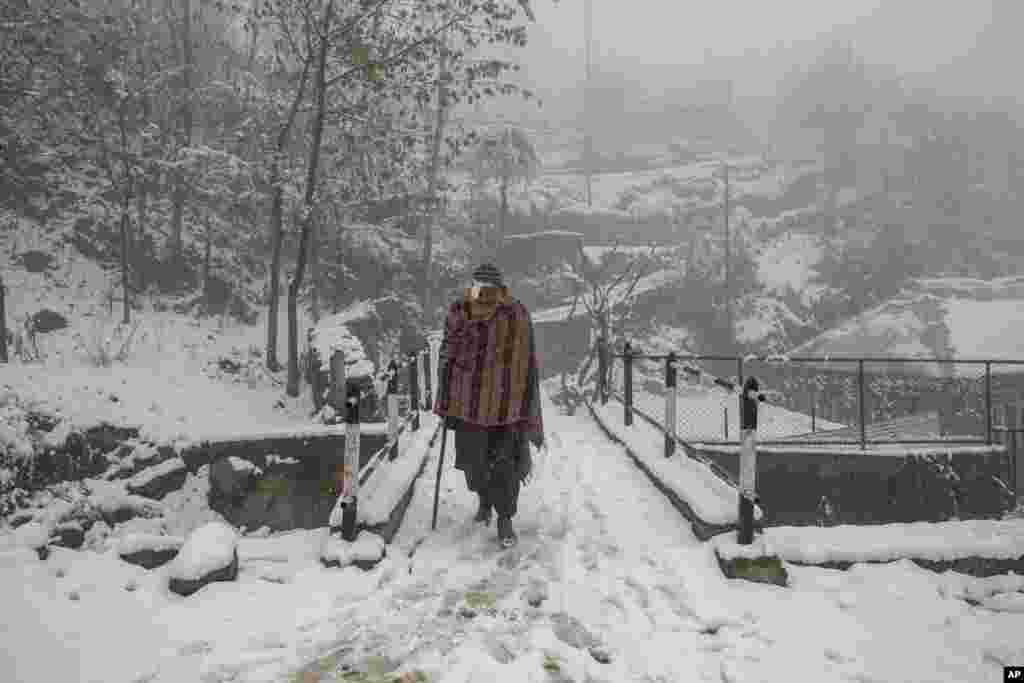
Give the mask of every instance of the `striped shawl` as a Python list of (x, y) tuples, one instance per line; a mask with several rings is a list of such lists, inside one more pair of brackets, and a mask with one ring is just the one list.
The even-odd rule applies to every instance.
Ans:
[(507, 288), (484, 288), (480, 300), (473, 300), (469, 295), (453, 304), (448, 311), (439, 362), (438, 393), (433, 411), (440, 416), (467, 423), (469, 427), (498, 428), (527, 432), (535, 443), (544, 437), (539, 390), (539, 365), (531, 318), (525, 306), (509, 295)]

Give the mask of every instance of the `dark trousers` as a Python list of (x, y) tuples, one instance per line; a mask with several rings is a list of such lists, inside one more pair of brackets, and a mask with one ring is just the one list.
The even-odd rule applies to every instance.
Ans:
[(456, 468), (464, 472), (469, 490), (482, 495), (487, 503), (491, 505), (499, 516), (511, 518), (515, 516), (520, 488), (519, 464), (523, 452), (527, 447), (525, 436), (518, 431), (471, 431), (459, 430), (455, 432)]

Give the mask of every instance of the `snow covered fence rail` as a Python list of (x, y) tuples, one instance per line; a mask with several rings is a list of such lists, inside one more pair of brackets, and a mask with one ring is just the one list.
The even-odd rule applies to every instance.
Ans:
[[(387, 371), (380, 377), (386, 384), (388, 441), (376, 451), (360, 469), (358, 477), (360, 487), (364, 485), (374, 471), (385, 459), (393, 461), (401, 456), (400, 437), (408, 431), (417, 431), (421, 428), (420, 409), (429, 410), (431, 391), (431, 356), (429, 346), (426, 350), (410, 352), (401, 363), (395, 360), (390, 361)], [(405, 368), (409, 374), (409, 393), (405, 396), (398, 394), (399, 371)], [(409, 403), (404, 418), (401, 414), (401, 404), (404, 398)]]

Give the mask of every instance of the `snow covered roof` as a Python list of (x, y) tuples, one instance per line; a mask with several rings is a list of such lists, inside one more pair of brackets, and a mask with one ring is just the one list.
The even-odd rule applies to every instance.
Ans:
[[(790, 355), (846, 357), (914, 357), (949, 359), (1024, 360), (1024, 297), (1008, 296), (981, 299), (961, 295), (944, 297), (931, 293), (937, 285), (934, 281), (918, 285), (918, 290), (904, 293), (793, 349)], [(950, 364), (915, 363), (903, 365), (899, 370), (906, 374), (923, 374), (933, 376), (975, 376), (981, 371), (977, 366)], [(998, 365), (991, 367), (994, 374), (1024, 372), (1024, 366)], [(1000, 282), (992, 280), (988, 294), (996, 297)], [(942, 287), (961, 287), (965, 284), (945, 281)], [(968, 283), (976, 294), (979, 290), (977, 282)], [(840, 363), (834, 369), (843, 370)]]
[(582, 240), (584, 236), (582, 233), (563, 230), (546, 230), (533, 233), (513, 234), (505, 236), (504, 240), (524, 240), (553, 237), (558, 237)]

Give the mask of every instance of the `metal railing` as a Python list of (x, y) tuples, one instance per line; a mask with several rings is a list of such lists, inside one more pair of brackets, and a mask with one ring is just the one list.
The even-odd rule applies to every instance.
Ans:
[[(604, 343), (599, 347), (596, 395), (603, 404), (613, 395), (623, 403), (625, 425), (631, 425), (634, 413), (642, 415), (664, 430), (678, 422), (678, 442), (739, 445), (739, 414), (734, 398), (745, 376), (757, 376), (779, 419), (769, 420), (760, 437), (761, 444), (815, 446), (925, 445), (939, 443), (951, 445), (994, 445), (994, 392), (1014, 389), (1006, 371), (1024, 370), (1024, 360), (954, 359), (907, 357), (820, 357), (696, 355), (683, 353), (651, 354), (639, 352), (627, 343), (615, 354)], [(703, 392), (677, 386), (678, 372), (690, 384), (705, 384)], [(658, 393), (666, 397), (662, 423), (650, 417), (658, 411)]]
[[(331, 514), (330, 527), (340, 529), (344, 539), (350, 541), (355, 539), (357, 532), (356, 514), (359, 490), (383, 463), (393, 461), (400, 457), (400, 442), (403, 434), (418, 431), (421, 427), (420, 410), (430, 410), (433, 397), (432, 368), (437, 368), (437, 347), (436, 343), (389, 362), (387, 371), (377, 378), (386, 382), (385, 396), (388, 436), (386, 443), (371, 455), (365, 464), (359, 466), (360, 418), (359, 407), (366, 392), (353, 380), (344, 378), (344, 357), (341, 351), (335, 351), (331, 359), (330, 388), (331, 397), (337, 397), (343, 388), (346, 426), (345, 456), (336, 480), (338, 500)], [(399, 393), (403, 373), (405, 377), (405, 393)]]

